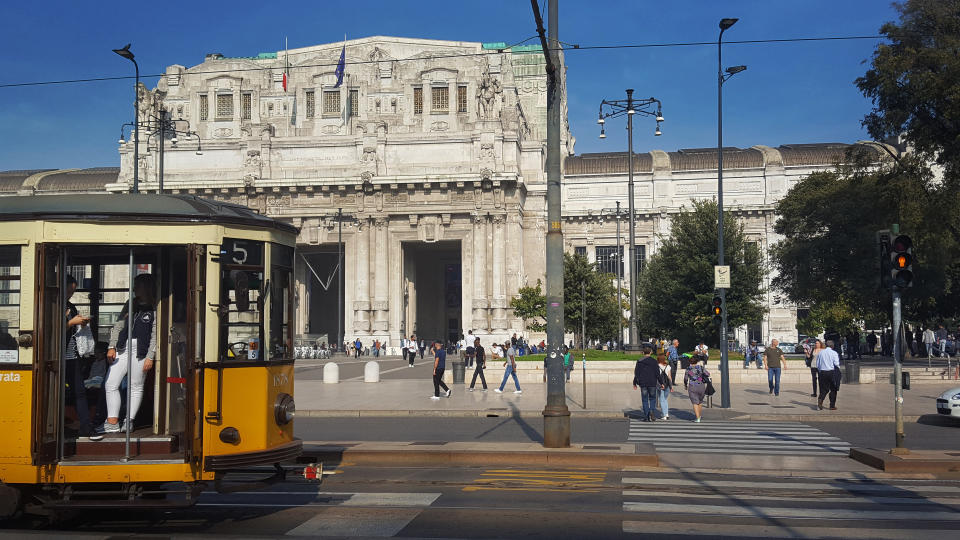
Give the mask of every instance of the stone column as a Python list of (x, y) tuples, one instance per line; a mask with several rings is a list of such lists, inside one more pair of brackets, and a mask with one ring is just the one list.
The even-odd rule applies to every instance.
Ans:
[(486, 253), (486, 217), (482, 215), (474, 215), (472, 222), (473, 226), (472, 233), (473, 242), (471, 264), (474, 290), (472, 304), (473, 319), (472, 325), (476, 330), (487, 329), (486, 312), (487, 307), (485, 266), (484, 262)]
[(494, 215), (493, 220), (493, 257), (492, 271), (493, 287), (492, 291), (493, 295), (493, 328), (498, 331), (507, 329), (505, 281), (506, 277), (505, 260), (508, 250), (513, 250), (512, 246), (507, 246), (505, 240), (505, 215)]
[(370, 267), (369, 263), (370, 249), (369, 235), (370, 221), (366, 218), (361, 218), (358, 222), (355, 253), (356, 267), (356, 295), (353, 303), (355, 314), (354, 330), (368, 333), (370, 329), (370, 322), (368, 318), (368, 312), (370, 308), (369, 293)]
[(376, 219), (372, 242), (375, 248), (372, 252), (375, 284), (373, 308), (375, 312), (374, 331), (386, 334), (388, 330), (388, 290), (389, 270), (387, 248), (387, 240), (388, 218), (384, 217)]

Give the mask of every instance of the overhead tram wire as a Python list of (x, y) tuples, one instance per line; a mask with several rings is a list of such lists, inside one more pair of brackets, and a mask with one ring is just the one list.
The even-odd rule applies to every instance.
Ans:
[[(574, 44), (567, 48), (560, 48), (566, 53), (578, 51), (589, 51), (654, 48), (686, 47), (691, 46), (713, 46), (715, 42), (702, 41), (698, 42), (687, 42), (583, 46)], [(791, 43), (882, 39), (898, 36), (871, 35), (867, 36), (835, 36), (827, 37), (744, 40), (726, 42), (727, 45), (777, 43)], [(0, 88), (6, 88), (69, 84), (134, 79), (134, 76), (109, 76), (45, 81), (36, 81), (0, 84)], [(398, 59), (391, 62), (404, 62), (425, 61), (441, 59), (487, 56), (501, 53), (511, 48), (524, 43), (538, 36), (533, 36), (517, 43), (492, 50), (476, 53), (443, 54), (418, 58)], [(276, 69), (276, 66), (241, 68), (192, 72), (186, 71), (181, 76), (221, 74), (264, 71)], [(291, 66), (291, 70), (315, 68), (336, 68), (337, 62)], [(358, 60), (345, 62), (347, 66), (356, 65), (377, 64), (379, 60)], [(166, 73), (157, 74), (140, 74), (141, 79), (164, 77)], [(242, 60), (248, 58), (224, 58), (224, 60)]]

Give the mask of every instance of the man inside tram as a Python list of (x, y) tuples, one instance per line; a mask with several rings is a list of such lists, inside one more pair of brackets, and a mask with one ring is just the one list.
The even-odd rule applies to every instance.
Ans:
[[(135, 419), (143, 397), (146, 375), (153, 367), (157, 346), (156, 285), (153, 274), (140, 274), (133, 280), (134, 298), (124, 306), (111, 333), (107, 355), (110, 367), (104, 387), (106, 395), (107, 409), (107, 420), (96, 430), (98, 434), (123, 432), (127, 429), (126, 422), (120, 425), (119, 416), (121, 405), (120, 384), (127, 373), (129, 360), (131, 373), (128, 382), (131, 386), (128, 408), (131, 422)], [(127, 342), (129, 334), (132, 339), (134, 357), (128, 360)], [(128, 327), (128, 313), (132, 303), (133, 323), (132, 331)]]

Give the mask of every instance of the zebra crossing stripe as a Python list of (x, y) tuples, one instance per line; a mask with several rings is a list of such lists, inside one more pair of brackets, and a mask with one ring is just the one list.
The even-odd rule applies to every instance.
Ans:
[(902, 505), (960, 505), (960, 498), (949, 497), (933, 497), (929, 498), (888, 496), (879, 496), (875, 494), (865, 497), (857, 496), (853, 497), (849, 496), (838, 497), (824, 496), (801, 497), (795, 496), (779, 496), (767, 494), (739, 494), (735, 495), (727, 494), (679, 492), (664, 490), (622, 490), (623, 497), (648, 497), (652, 499), (677, 498), (712, 499), (730, 500), (735, 498), (738, 503), (749, 501), (758, 501), (765, 502), (778, 501), (791, 502), (846, 503), (893, 504)]
[(960, 494), (960, 485), (952, 485), (938, 484), (932, 485), (902, 482), (880, 483), (865, 481), (853, 481), (838, 479), (832, 479), (817, 483), (807, 482), (795, 482), (779, 479), (775, 482), (742, 481), (736, 480), (712, 480), (708, 479), (698, 480), (671, 478), (623, 477), (622, 484), (634, 484), (725, 488), (813, 490), (842, 490), (850, 492), (868, 491), (877, 492), (903, 493), (903, 491), (918, 492), (953, 493)]
[(675, 536), (701, 536), (741, 538), (841, 538), (853, 540), (915, 540), (921, 538), (949, 538), (956, 535), (956, 529), (901, 529), (849, 528), (814, 526), (785, 526), (769, 525), (704, 523), (661, 521), (623, 521), (623, 533), (660, 534)]
[[(843, 508), (798, 508), (759, 506), (726, 506), (697, 504), (694, 511), (698, 515), (713, 515), (729, 517), (746, 517), (764, 519), (820, 519), (853, 520), (915, 521), (921, 517), (925, 520), (960, 522), (960, 511), (931, 511), (917, 512), (913, 510), (908, 511), (851, 509)], [(640, 512), (666, 513), (675, 512), (690, 512), (692, 507), (687, 503), (640, 502), (628, 501), (623, 503), (623, 511)]]

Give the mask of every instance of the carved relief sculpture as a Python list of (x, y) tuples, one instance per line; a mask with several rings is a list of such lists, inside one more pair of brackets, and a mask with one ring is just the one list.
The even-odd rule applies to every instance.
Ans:
[(502, 86), (499, 80), (492, 77), (488, 70), (485, 70), (477, 90), (478, 112), (480, 119), (495, 119), (499, 117), (499, 100), (502, 95)]

